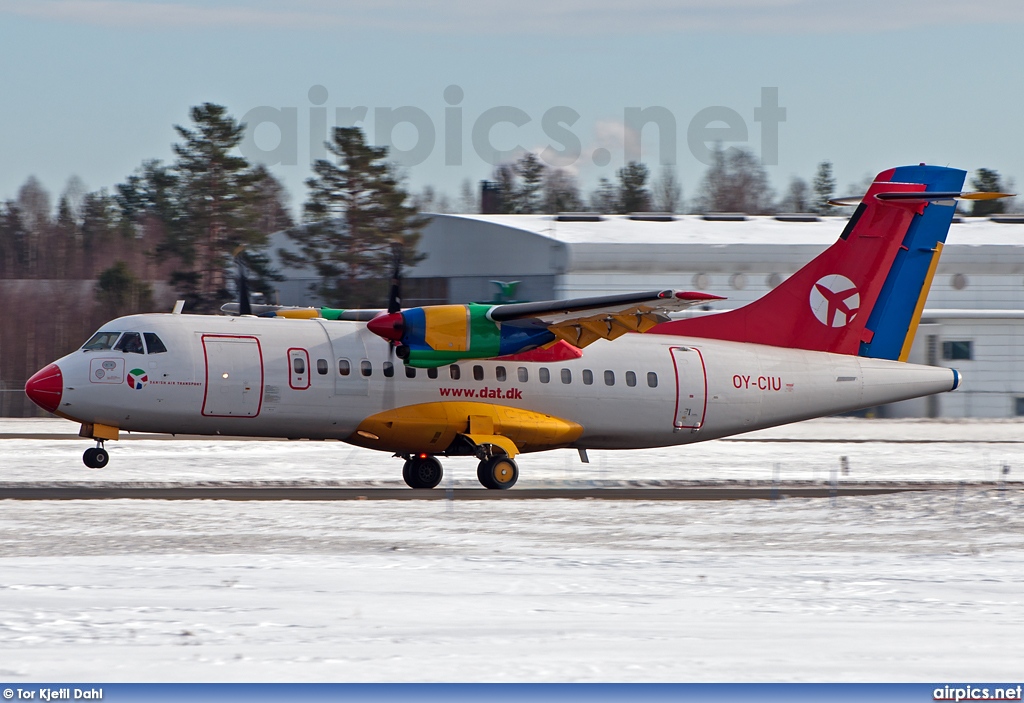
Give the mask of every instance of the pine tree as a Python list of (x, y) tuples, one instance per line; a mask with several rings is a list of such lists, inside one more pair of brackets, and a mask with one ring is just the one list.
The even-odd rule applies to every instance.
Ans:
[[(971, 181), (971, 185), (976, 191), (987, 192), (1003, 192), (1002, 179), (997, 171), (983, 168), (976, 170), (976, 175)], [(1003, 200), (977, 200), (972, 202), (971, 216), (989, 216), (1005, 212), (1006, 205)]]
[(152, 306), (152, 287), (133, 274), (124, 260), (118, 260), (112, 266), (101, 273), (98, 278), (96, 292), (97, 301), (103, 309), (107, 317), (118, 317), (128, 314), (150, 310)]
[(598, 187), (590, 194), (590, 208), (596, 212), (603, 214), (611, 214), (619, 211), (619, 189), (614, 185), (605, 176), (599, 179)]
[(254, 207), (265, 172), (252, 168), (246, 159), (233, 153), (243, 138), (245, 126), (235, 121), (222, 106), (206, 103), (191, 109), (190, 115), (194, 125), (193, 130), (175, 124), (175, 129), (184, 141), (173, 146), (178, 158), (173, 168), (177, 179), (175, 191), (180, 220), (169, 232), (164, 250), (176, 254), (184, 266), (172, 274), (172, 282), (180, 295), (184, 296), (191, 309), (210, 311), (232, 296), (228, 287), (233, 253), (241, 247), (255, 252), (266, 246), (267, 237), (258, 227), (258, 212)]
[(310, 192), (304, 207), (304, 225), (288, 232), (288, 236), (298, 244), (298, 254), (281, 250), (282, 259), (291, 264), (312, 267), (321, 279), (315, 291), (329, 305), (345, 307), (380, 307), (386, 302), (393, 263), (393, 245), (397, 244), (402, 248), (404, 265), (411, 265), (420, 258), (413, 254), (420, 230), (426, 223), (408, 203), (408, 194), (401, 186), (393, 167), (386, 160), (388, 148), (367, 145), (362, 131), (356, 127), (335, 128), (327, 148), (337, 161), (319, 160), (313, 166), (314, 176), (306, 180)]
[(515, 212), (523, 214), (532, 214), (542, 211), (542, 190), (544, 183), (544, 179), (547, 168), (533, 152), (527, 152), (515, 164), (516, 173), (522, 181), (517, 193)]
[(625, 214), (636, 212), (645, 212), (650, 210), (651, 197), (646, 185), (649, 174), (648, 166), (638, 162), (630, 162), (617, 171), (619, 182), (618, 213)]
[(832, 211), (833, 207), (827, 202), (834, 197), (836, 182), (833, 173), (833, 164), (829, 161), (822, 161), (819, 165), (815, 176), (813, 180), (813, 185), (814, 199), (811, 210), (818, 214), (827, 214)]

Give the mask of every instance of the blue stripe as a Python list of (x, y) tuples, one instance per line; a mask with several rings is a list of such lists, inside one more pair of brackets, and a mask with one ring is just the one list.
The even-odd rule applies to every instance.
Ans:
[[(861, 343), (859, 355), (874, 358), (898, 360), (911, 325), (914, 311), (925, 282), (936, 244), (945, 242), (955, 209), (934, 201), (926, 207), (922, 215), (915, 215), (903, 240), (903, 246), (897, 254), (867, 323), (867, 329), (874, 331), (871, 343)], [(925, 184), (927, 191), (961, 191), (967, 173), (961, 170), (934, 166), (906, 166), (897, 168), (892, 178), (893, 182)]]

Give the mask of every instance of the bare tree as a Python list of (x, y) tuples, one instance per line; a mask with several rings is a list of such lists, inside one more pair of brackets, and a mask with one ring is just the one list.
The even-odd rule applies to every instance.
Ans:
[(478, 213), (480, 209), (477, 192), (474, 188), (469, 178), (465, 178), (462, 182), (460, 189), (460, 195), (456, 207), (457, 212), (465, 214)]
[(725, 151), (718, 144), (713, 152), (713, 162), (706, 171), (700, 187), (697, 202), (698, 209), (705, 212), (741, 212), (749, 214), (769, 214), (773, 209), (774, 194), (765, 171), (758, 158), (752, 151), (733, 147)]
[(662, 168), (657, 180), (654, 184), (654, 202), (656, 210), (663, 212), (676, 213), (682, 209), (682, 186), (678, 179), (676, 168), (665, 164)]
[(563, 169), (557, 168), (548, 170), (545, 178), (543, 188), (543, 204), (542, 211), (553, 214), (561, 212), (568, 212), (579, 211), (583, 207), (578, 185), (575, 177)]
[(811, 197), (810, 188), (806, 181), (798, 177), (794, 176), (791, 180), (788, 187), (786, 196), (780, 204), (782, 210), (795, 213), (800, 213), (811, 212)]

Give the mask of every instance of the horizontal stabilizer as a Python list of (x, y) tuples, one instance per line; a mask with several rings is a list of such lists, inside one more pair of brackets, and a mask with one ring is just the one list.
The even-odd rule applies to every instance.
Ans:
[[(962, 200), (981, 201), (1012, 197), (1016, 194), (996, 192), (983, 192), (977, 191), (971, 192), (949, 191), (924, 191), (920, 192), (887, 192), (877, 193), (873, 196), (880, 200), (918, 201), (923, 202), (950, 200), (958, 201)], [(865, 196), (852, 196), (829, 200), (828, 203), (833, 206), (842, 207), (856, 206), (862, 202)]]

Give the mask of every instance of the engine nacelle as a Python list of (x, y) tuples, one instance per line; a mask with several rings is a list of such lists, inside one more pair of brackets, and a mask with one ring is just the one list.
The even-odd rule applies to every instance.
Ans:
[(442, 305), (412, 308), (399, 312), (381, 315), (368, 322), (367, 328), (372, 332), (399, 345), (400, 356), (407, 365), (420, 368), (438, 367), (466, 359), (482, 359), (515, 354), (533, 349), (555, 340), (555, 335), (543, 325), (517, 324), (495, 322), (488, 317), (489, 311), (496, 306), (472, 303), (467, 305)]

